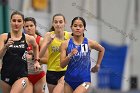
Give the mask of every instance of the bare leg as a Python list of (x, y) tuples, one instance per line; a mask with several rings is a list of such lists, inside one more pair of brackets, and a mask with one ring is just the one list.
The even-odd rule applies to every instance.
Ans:
[(54, 89), (56, 85), (48, 84), (47, 83), (49, 93), (53, 93), (53, 89)]
[(12, 86), (10, 93), (22, 93), (25, 89), (25, 87), (26, 89), (29, 84), (28, 78), (27, 77), (23, 77), (23, 78), (18, 79)]
[(29, 80), (29, 84), (28, 85), (23, 92), (24, 93), (33, 93), (33, 85)]
[(58, 81), (58, 83), (55, 87), (52, 93), (64, 93), (64, 76), (62, 76)]
[(65, 82), (64, 85), (64, 93), (73, 93), (73, 89)]
[(11, 86), (6, 83), (5, 82), (1, 80), (0, 82), (0, 86), (2, 90), (2, 93), (9, 93), (11, 89)]
[(34, 93), (45, 93), (45, 89), (46, 81), (46, 76), (42, 77), (34, 86)]
[(90, 84), (89, 82), (86, 82), (86, 84), (82, 84), (77, 87), (73, 93), (88, 93), (89, 88)]

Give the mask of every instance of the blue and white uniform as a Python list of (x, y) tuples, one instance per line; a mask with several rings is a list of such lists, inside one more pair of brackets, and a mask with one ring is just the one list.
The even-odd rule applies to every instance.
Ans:
[(80, 45), (75, 45), (72, 38), (69, 41), (67, 51), (67, 55), (73, 50), (71, 49), (77, 48), (78, 52), (77, 54), (76, 54), (72, 57), (70, 59), (67, 70), (65, 74), (65, 82), (69, 84), (72, 88), (74, 90), (80, 85), (85, 82), (91, 82), (90, 71), (91, 64), (90, 59), (90, 52), (91, 52), (88, 46), (88, 39), (86, 38), (84, 38), (83, 43)]

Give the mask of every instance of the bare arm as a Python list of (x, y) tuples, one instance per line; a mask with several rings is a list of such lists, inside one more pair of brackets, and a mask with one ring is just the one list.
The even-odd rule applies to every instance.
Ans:
[(55, 38), (55, 34), (51, 34), (50, 32), (47, 32), (43, 40), (40, 51), (39, 56), (41, 59), (44, 55), (46, 50), (54, 38)]
[[(48, 58), (48, 51), (47, 48), (44, 55), (41, 59), (40, 57), (40, 63), (43, 64), (47, 64)], [(40, 41), (39, 45), (41, 48), (41, 46), (43, 42), (43, 38), (41, 38)]]
[(6, 52), (8, 47), (14, 43), (12, 39), (10, 37), (5, 45), (4, 42), (5, 42), (7, 38), (7, 34), (6, 33), (1, 35), (0, 36), (0, 59), (2, 59)]
[(40, 63), (43, 64), (47, 64), (48, 60), (48, 49), (47, 49), (43, 57), (41, 58), (40, 59)]
[(67, 42), (69, 41), (66, 41), (62, 43), (60, 47), (60, 53), (61, 51), (60, 58), (60, 66), (63, 68), (67, 66), (69, 62), (70, 58), (71, 57), (66, 56)]
[(60, 48), (61, 52), (60, 59), (60, 66), (63, 68), (67, 66), (69, 62), (71, 57), (75, 55), (78, 51), (75, 47), (71, 52), (72, 53), (69, 53), (66, 57), (66, 52), (68, 45), (69, 40), (66, 41), (62, 43)]
[(89, 45), (91, 49), (94, 49), (100, 52), (98, 52), (98, 57), (97, 62), (95, 66), (95, 67), (92, 68), (93, 73), (94, 72), (97, 72), (99, 68), (103, 58), (105, 50), (104, 47), (103, 47), (98, 43), (95, 41), (89, 40)]
[(34, 67), (35, 71), (38, 71), (40, 68), (41, 67), (38, 61), (39, 61), (39, 49), (35, 39), (33, 36), (26, 35), (27, 39), (27, 42), (32, 45), (33, 50), (34, 60), (35, 64), (34, 62)]
[(33, 49), (34, 59), (39, 59), (39, 49), (35, 39), (33, 36), (26, 35), (28, 39), (27, 39), (30, 44), (32, 45)]
[(1, 74), (2, 63), (2, 59), (0, 59), (0, 72)]

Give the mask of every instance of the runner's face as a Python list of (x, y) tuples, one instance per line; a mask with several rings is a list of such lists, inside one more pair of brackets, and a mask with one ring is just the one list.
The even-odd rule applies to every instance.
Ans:
[(65, 20), (64, 20), (63, 16), (55, 16), (53, 20), (53, 26), (56, 32), (57, 31), (64, 31), (65, 24)]
[(13, 15), (10, 22), (11, 24), (12, 31), (18, 31), (23, 28), (23, 25), (24, 23), (21, 15), (16, 14), (14, 15)]
[(25, 33), (29, 35), (33, 35), (31, 36), (35, 35), (35, 33), (36, 27), (32, 21), (26, 21), (24, 25)]
[(75, 36), (81, 36), (82, 34), (82, 37), (85, 29), (82, 21), (78, 19), (77, 20), (76, 19), (71, 27), (72, 30)]

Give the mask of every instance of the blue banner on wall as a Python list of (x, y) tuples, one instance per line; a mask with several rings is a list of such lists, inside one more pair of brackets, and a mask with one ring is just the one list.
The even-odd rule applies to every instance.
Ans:
[(117, 46), (110, 44), (109, 44), (106, 42), (102, 41), (101, 44), (105, 49), (105, 54), (103, 59), (102, 62), (100, 70), (98, 73), (98, 87), (101, 88), (117, 89), (121, 89), (122, 81), (123, 78), (124, 80), (123, 76), (123, 73), (124, 69), (126, 56), (127, 50), (127, 46), (125, 45), (121, 46)]

